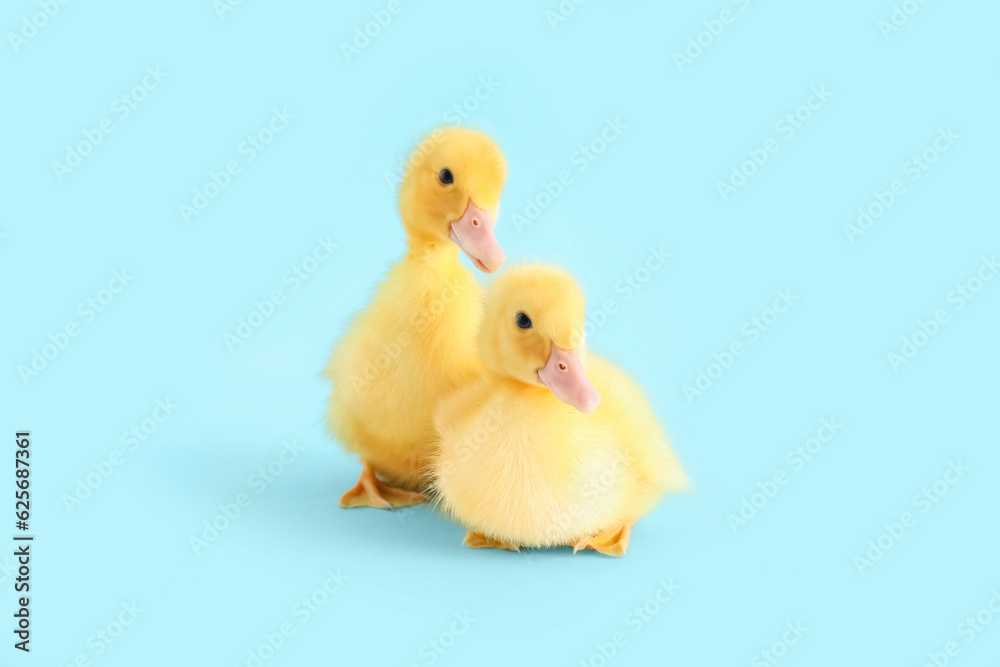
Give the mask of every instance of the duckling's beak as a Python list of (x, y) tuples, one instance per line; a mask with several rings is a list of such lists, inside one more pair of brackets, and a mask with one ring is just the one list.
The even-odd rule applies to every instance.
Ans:
[(577, 350), (567, 351), (553, 345), (546, 365), (537, 371), (539, 379), (560, 400), (585, 414), (591, 414), (598, 406), (601, 399), (596, 389), (584, 373), (582, 360)]
[(505, 261), (505, 255), (495, 236), (492, 211), (480, 209), (470, 200), (466, 212), (460, 219), (451, 223), (449, 234), (449, 238), (456, 243), (477, 267), (484, 272), (491, 273), (497, 270)]

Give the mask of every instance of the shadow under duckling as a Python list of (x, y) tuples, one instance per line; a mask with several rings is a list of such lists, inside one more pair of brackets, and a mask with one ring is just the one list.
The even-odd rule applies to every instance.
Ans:
[(442, 401), (434, 418), (439, 442), (432, 464), (432, 487), (443, 508), (469, 529), (466, 546), (503, 548), (573, 546), (574, 552), (587, 548), (617, 557), (626, 554), (631, 526), (659, 502), (665, 493), (687, 490), (690, 483), (642, 391), (620, 369), (603, 359), (582, 352), (585, 302), (581, 289), (567, 272), (549, 266), (511, 268), (494, 280), (485, 297), (484, 315), (477, 339), (484, 370), (474, 381)]
[(434, 436), (432, 418), (439, 399), (478, 376), (480, 365), (473, 341), (481, 314), (481, 288), (457, 257), (461, 249), (478, 269), (488, 273), (496, 270), (504, 262), (504, 253), (495, 236), (494, 225), (507, 170), (505, 159), (496, 144), (480, 132), (455, 127), (433, 131), (413, 152), (400, 190), (399, 209), (408, 238), (407, 254), (391, 270), (364, 311), (356, 317), (333, 352), (324, 374), (333, 382), (328, 411), (328, 429), (349, 450), (358, 454), (364, 466), (357, 485), (341, 497), (341, 507), (367, 506), (388, 509), (425, 502), (426, 497), (417, 491), (425, 484), (427, 464)]

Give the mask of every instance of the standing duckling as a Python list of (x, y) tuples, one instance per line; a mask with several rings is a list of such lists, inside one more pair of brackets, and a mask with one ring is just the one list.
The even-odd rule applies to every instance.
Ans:
[(685, 490), (689, 483), (643, 393), (619, 368), (595, 356), (581, 354), (585, 309), (583, 293), (570, 274), (555, 268), (534, 266), (510, 269), (496, 279), (486, 295), (484, 316), (478, 336), (478, 349), (485, 369), (476, 381), (442, 401), (434, 419), (440, 442), (432, 466), (433, 485), (443, 507), (470, 530), (465, 539), (466, 546), (503, 548), (573, 546), (576, 551), (587, 547), (612, 556), (625, 555), (631, 526), (669, 491)]
[(495, 218), (506, 176), (506, 161), (496, 144), (480, 132), (459, 128), (438, 129), (419, 145), (411, 157), (399, 194), (399, 208), (408, 239), (407, 254), (390, 271), (366, 309), (356, 317), (333, 352), (325, 373), (333, 384), (328, 413), (329, 429), (349, 450), (358, 454), (364, 466), (357, 485), (341, 497), (341, 507), (369, 506), (387, 509), (421, 503), (427, 499), (417, 491), (425, 480), (427, 460), (433, 438), (432, 419), (438, 400), (478, 374), (479, 363), (473, 342), (481, 311), (481, 290), (468, 270), (458, 262), (460, 248), (481, 271), (493, 272), (504, 262), (504, 253), (494, 234)]

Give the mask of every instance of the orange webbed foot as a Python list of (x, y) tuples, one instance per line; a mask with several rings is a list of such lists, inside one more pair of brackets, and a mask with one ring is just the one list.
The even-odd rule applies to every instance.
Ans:
[(618, 528), (611, 529), (594, 536), (585, 536), (572, 545), (575, 553), (584, 549), (592, 549), (606, 555), (617, 557), (625, 556), (629, 543), (631, 524), (626, 524)]
[(344, 508), (371, 507), (390, 510), (397, 507), (404, 507), (419, 504), (427, 501), (427, 497), (420, 493), (408, 491), (390, 486), (378, 479), (371, 465), (365, 464), (357, 484), (340, 498), (340, 506)]
[(519, 552), (519, 547), (515, 545), (490, 538), (478, 532), (469, 531), (462, 544), (471, 548), (491, 548), (504, 549), (516, 552)]

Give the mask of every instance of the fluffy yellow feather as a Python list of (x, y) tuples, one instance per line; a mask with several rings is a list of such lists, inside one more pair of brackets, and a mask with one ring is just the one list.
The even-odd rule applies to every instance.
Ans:
[(487, 293), (477, 345), (484, 369), (474, 381), (442, 401), (434, 418), (439, 440), (432, 464), (433, 486), (442, 506), (470, 530), (466, 545), (508, 548), (572, 545), (575, 549), (592, 548), (611, 555), (625, 555), (631, 525), (670, 491), (686, 490), (689, 482), (644, 394), (621, 370), (599, 357), (580, 353), (585, 314), (584, 295), (570, 274), (556, 268), (532, 266), (509, 269), (496, 279)]
[(506, 161), (496, 144), (480, 132), (459, 128), (437, 129), (417, 147), (410, 159), (399, 197), (399, 209), (408, 238), (408, 253), (391, 270), (364, 311), (356, 317), (333, 352), (325, 373), (333, 384), (328, 413), (328, 429), (350, 451), (357, 453), (365, 465), (357, 486), (341, 498), (342, 507), (369, 506), (388, 508), (421, 502), (426, 499), (416, 491), (424, 482), (429, 449), (433, 440), (432, 417), (439, 400), (480, 373), (474, 340), (481, 313), (481, 290), (468, 270), (459, 263), (458, 252), (461, 248), (478, 268), (490, 273), (504, 261), (503, 253), (492, 232), (506, 174)]

